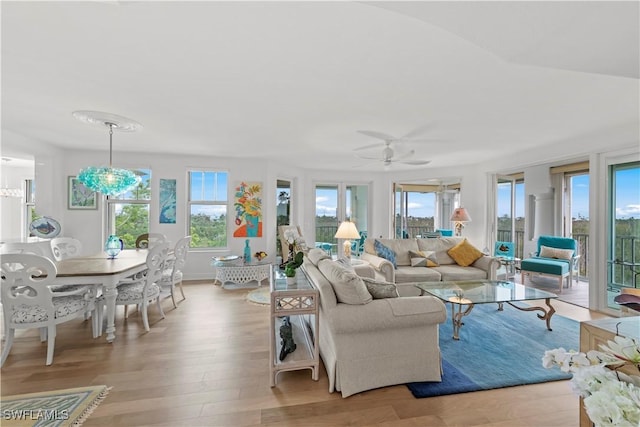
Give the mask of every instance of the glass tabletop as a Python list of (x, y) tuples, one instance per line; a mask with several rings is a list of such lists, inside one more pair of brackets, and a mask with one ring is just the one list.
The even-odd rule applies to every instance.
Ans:
[(437, 297), (444, 301), (463, 304), (476, 304), (485, 303), (508, 302), (553, 298), (557, 298), (556, 294), (508, 281), (492, 280), (474, 280), (470, 281), (426, 282), (414, 285), (429, 294)]
[(289, 291), (308, 290), (313, 288), (303, 268), (301, 267), (296, 270), (295, 283), (288, 283), (287, 279), (283, 271), (276, 266), (274, 266), (272, 270), (273, 277), (272, 284), (272, 291)]

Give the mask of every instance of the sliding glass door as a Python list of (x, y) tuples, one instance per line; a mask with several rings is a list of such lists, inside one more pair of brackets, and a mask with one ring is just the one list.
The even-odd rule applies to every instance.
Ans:
[(315, 246), (322, 248), (334, 255), (338, 255), (337, 239), (334, 237), (341, 222), (347, 220), (354, 222), (359, 232), (366, 235), (368, 227), (368, 221), (369, 185), (341, 183), (339, 184), (316, 184), (315, 189)]
[(609, 227), (608, 258), (609, 268), (608, 281), (609, 307), (614, 308), (620, 307), (612, 301), (612, 297), (620, 292), (620, 288), (631, 287), (640, 287), (640, 223), (639, 217), (640, 209), (640, 161), (613, 165), (609, 166), (609, 192), (610, 196), (608, 229)]

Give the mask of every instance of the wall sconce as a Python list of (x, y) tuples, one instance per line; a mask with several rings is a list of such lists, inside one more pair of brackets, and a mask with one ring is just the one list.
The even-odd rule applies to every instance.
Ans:
[(351, 257), (351, 239), (359, 239), (360, 235), (354, 223), (350, 221), (343, 221), (340, 225), (334, 237), (338, 239), (346, 239), (343, 244), (344, 251), (344, 255), (347, 259)]
[(462, 228), (464, 227), (464, 223), (472, 221), (466, 209), (462, 207), (454, 209), (453, 213), (451, 216), (450, 221), (455, 223), (455, 236), (461, 236)]

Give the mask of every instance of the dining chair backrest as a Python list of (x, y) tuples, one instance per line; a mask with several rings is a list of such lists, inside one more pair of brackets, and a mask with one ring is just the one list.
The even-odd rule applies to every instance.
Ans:
[(190, 234), (178, 240), (174, 249), (174, 254), (173, 254), (175, 258), (173, 264), (173, 273), (180, 271), (184, 268), (190, 244), (191, 238)]
[(80, 256), (82, 249), (82, 243), (78, 240), (74, 238), (66, 237), (57, 237), (50, 240), (51, 250), (56, 261), (59, 261)]
[(161, 279), (165, 262), (168, 256), (170, 248), (169, 243), (165, 242), (156, 245), (149, 249), (149, 251), (146, 260), (147, 269), (145, 273), (145, 289), (149, 287), (152, 284), (157, 282)]
[(160, 233), (145, 233), (138, 236), (136, 240), (136, 249), (147, 249), (152, 247), (157, 244), (167, 242), (167, 238), (164, 234)]
[(18, 254), (3, 254), (0, 262), (2, 275), (1, 294), (5, 326), (9, 326), (19, 322), (14, 322), (14, 307), (24, 313), (29, 311), (28, 308), (37, 306), (46, 311), (46, 319), (55, 319), (56, 311), (53, 302), (54, 292), (47, 286), (54, 282), (57, 272), (56, 267), (52, 260), (40, 255), (26, 253)]
[(42, 246), (38, 244), (34, 243), (28, 243), (18, 242), (14, 243), (10, 242), (8, 243), (4, 243), (0, 249), (0, 253), (5, 254), (17, 253), (20, 254), (25, 253), (30, 254), (34, 254), (42, 256), (47, 256)]

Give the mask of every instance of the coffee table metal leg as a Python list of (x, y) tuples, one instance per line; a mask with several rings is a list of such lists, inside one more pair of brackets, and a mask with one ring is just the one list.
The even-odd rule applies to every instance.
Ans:
[(555, 312), (555, 310), (552, 306), (550, 302), (550, 298), (546, 298), (545, 303), (549, 308), (548, 310), (543, 307), (538, 306), (532, 307), (525, 307), (525, 308), (517, 306), (512, 303), (507, 301), (508, 304), (517, 309), (523, 311), (540, 311), (545, 314), (537, 313), (538, 318), (546, 321), (547, 330), (552, 331), (550, 324), (551, 318)]
[[(467, 315), (471, 312), (474, 306), (473, 304), (462, 304), (451, 302), (452, 316), (453, 335), (453, 339), (459, 340), (459, 333), (460, 327), (465, 323), (462, 322), (462, 318)], [(462, 305), (467, 305), (466, 311), (462, 311)], [(458, 310), (456, 314), (455, 308), (456, 304), (458, 306)]]

